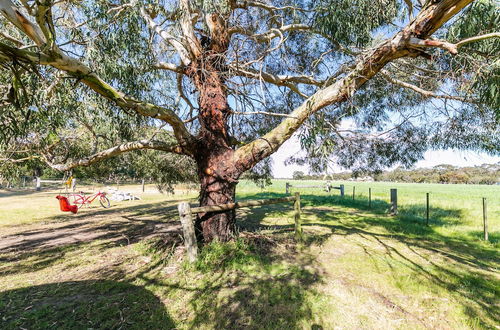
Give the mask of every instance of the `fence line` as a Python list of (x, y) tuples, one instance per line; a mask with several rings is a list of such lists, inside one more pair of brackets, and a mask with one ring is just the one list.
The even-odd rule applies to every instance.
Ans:
[(368, 207), (371, 208), (371, 186), (369, 189), (369, 196)]
[[(485, 241), (489, 240), (488, 226), (487, 211), (487, 198), (483, 197), (482, 200), (483, 224), (483, 237)], [(390, 188), (390, 206), (389, 213), (392, 215), (398, 215), (398, 198), (397, 189), (393, 188)], [(430, 193), (428, 192), (426, 193), (425, 214), (425, 223), (428, 227), (430, 219)], [(372, 204), (372, 189), (370, 186), (368, 189), (368, 207), (371, 208)], [(355, 186), (353, 186), (353, 202), (355, 195)]]
[(430, 205), (430, 198), (429, 193), (426, 193), (426, 225), (429, 225), (429, 221)]
[(390, 188), (390, 203), (391, 201), (390, 213), (393, 215), (397, 215), (398, 212), (397, 207), (397, 189)]
[(179, 216), (182, 226), (187, 255), (190, 262), (194, 262), (197, 258), (198, 250), (193, 219), (193, 214), (202, 213), (227, 211), (239, 208), (261, 206), (289, 202), (294, 202), (295, 236), (297, 240), (303, 240), (303, 234), (301, 224), (300, 192), (296, 192), (294, 196), (279, 198), (244, 201), (224, 204), (198, 207), (191, 208), (188, 202), (183, 202), (178, 205)]
[[(48, 183), (65, 184), (67, 181), (63, 179), (42, 179), (39, 177), (35, 177), (35, 190), (37, 191), (41, 191), (42, 185), (42, 183)], [(76, 185), (76, 178), (72, 178), (71, 183), (71, 188), (74, 192)]]
[(290, 188), (321, 188), (326, 189), (324, 190), (330, 193), (331, 189), (335, 189), (340, 190), (340, 193), (341, 197), (344, 197), (344, 193), (345, 191), (343, 183), (338, 186), (334, 186), (329, 183), (328, 183), (324, 185), (299, 185), (301, 186), (296, 185), (292, 185), (288, 182), (287, 181), (285, 186), (286, 194), (290, 194)]
[(486, 241), (490, 240), (488, 238), (488, 232), (487, 215), (487, 199), (485, 198), (483, 198), (483, 217), (484, 235), (484, 240)]

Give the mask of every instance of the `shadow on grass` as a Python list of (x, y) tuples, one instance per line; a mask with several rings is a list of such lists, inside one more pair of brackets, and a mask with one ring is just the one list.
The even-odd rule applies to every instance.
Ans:
[[(16, 242), (0, 248), (0, 260), (9, 264), (0, 268), (0, 275), (29, 272), (49, 267), (68, 253), (84, 249), (88, 243), (101, 250), (141, 241), (155, 235), (169, 238), (153, 248), (158, 257), (126, 279), (132, 281), (140, 280), (153, 292), (186, 299), (186, 313), (194, 313), (189, 328), (297, 328), (313, 319), (311, 304), (315, 297), (314, 285), (323, 281), (321, 267), (305, 249), (299, 251), (289, 235), (274, 235), (272, 240), (258, 233), (259, 229), (269, 229), (276, 234), (293, 232), (293, 224), (275, 224), (262, 223), (266, 216), (288, 217), (293, 209), (291, 203), (244, 209), (239, 224), (247, 232), (243, 242), (205, 246), (198, 264), (184, 270), (186, 275), (168, 277), (159, 271), (165, 263), (164, 257), (178, 241), (180, 232), (175, 201), (170, 201), (131, 206), (113, 210), (90, 210), (56, 228), (23, 232), (3, 239), (12, 239)], [(460, 217), (459, 210), (436, 210), (430, 226), (422, 226), (421, 219), (411, 215), (422, 211), (418, 207), (407, 214), (402, 208), (398, 217), (387, 217), (388, 202), (374, 201), (370, 210), (366, 200), (354, 200), (325, 196), (301, 195), (304, 215), (314, 215), (314, 219), (304, 224), (306, 233), (314, 227), (322, 228), (322, 232), (307, 235), (306, 245), (321, 243), (330, 238), (361, 236), (375, 241), (382, 246), (389, 258), (403, 261), (419, 277), (454, 293), (470, 317), (485, 326), (498, 323), (499, 315), (494, 306), (499, 299), (499, 281), (489, 274), (497, 269), (498, 254), (496, 250), (474, 239), (476, 232), (471, 232), (468, 240), (441, 235), (434, 228), (448, 224), (450, 216)], [(13, 306), (19, 315), (35, 322), (54, 322), (51, 314), (60, 315), (74, 307), (74, 301), (85, 307), (70, 289), (72, 285), (64, 282), (55, 305), (55, 312), (27, 306), (40, 305), (36, 299), (48, 299), (43, 292), (55, 290), (58, 284), (47, 285), (47, 291), (32, 287), (0, 293), (0, 313)], [(106, 322), (105, 315), (116, 315), (115, 306), (132, 301), (127, 292), (123, 294), (124, 300), (108, 302), (106, 286), (122, 285), (141, 296), (151, 293), (130, 284), (103, 281), (102, 289), (92, 289), (91, 283), (82, 283), (81, 295), (85, 298), (86, 291), (93, 292), (95, 301), (88, 310), (98, 305), (101, 312), (85, 314), (81, 319), (91, 328), (97, 322)], [(143, 306), (133, 300), (133, 306), (123, 308), (132, 323), (141, 318)], [(175, 327), (165, 312), (165, 317), (147, 321), (151, 328)], [(427, 262), (419, 264), (394, 242), (403, 244)], [(242, 199), (280, 198), (283, 194), (261, 193), (246, 196)], [(438, 263), (422, 250), (450, 259), (450, 263)], [(68, 218), (56, 217), (50, 220), (57, 224)], [(123, 323), (109, 323), (108, 328), (117, 328)], [(9, 323), (9, 327), (18, 327), (24, 324)], [(73, 320), (70, 315), (68, 322), (79, 322), (80, 318)], [(126, 323), (122, 327), (135, 327)], [(6, 305), (11, 301), (18, 305)], [(343, 210), (339, 205), (350, 208)], [(30, 323), (35, 329), (37, 323)]]
[(33, 188), (17, 189), (8, 188), (10, 189), (4, 188), (0, 190), (0, 198), (5, 197), (19, 196), (23, 196), (35, 194), (47, 193), (48, 192), (37, 191)]
[(94, 328), (105, 329), (120, 329), (124, 328), (145, 329), (172, 329), (176, 327), (168, 314), (163, 303), (149, 291), (141, 287), (125, 283), (106, 280), (84, 281), (64, 282), (34, 286), (2, 292), (0, 292), (0, 329), (88, 329)]
[[(436, 229), (440, 227), (460, 223), (461, 210), (432, 208), (430, 226), (425, 226), (420, 215), (426, 208), (421, 205), (413, 205), (406, 209), (401, 209), (398, 216), (388, 216), (389, 203), (381, 201), (372, 201), (372, 207), (368, 209), (368, 201), (326, 196), (301, 195), (304, 216), (313, 215), (314, 220), (304, 223), (303, 227), (307, 234), (309, 228), (319, 227), (325, 229), (320, 235), (314, 233), (306, 238), (306, 244), (321, 243), (327, 239), (337, 236), (353, 237), (358, 236), (374, 241), (383, 247), (387, 256), (396, 260), (402, 260), (416, 275), (453, 293), (471, 319), (486, 327), (490, 327), (500, 321), (500, 314), (496, 306), (500, 297), (500, 281), (493, 275), (498, 268), (498, 251), (495, 247), (495, 242), (498, 242), (498, 233), (491, 233), (491, 245), (480, 240), (481, 232), (471, 230), (456, 236), (441, 235)], [(263, 224), (262, 220), (267, 216), (291, 216), (291, 207), (276, 205), (271, 205), (263, 207), (250, 209), (244, 213), (245, 219), (240, 225), (247, 230), (271, 230), (275, 233), (294, 231), (294, 224), (275, 225)], [(284, 196), (283, 194), (264, 193), (244, 197), (244, 199), (273, 198)], [(402, 251), (394, 241), (401, 243), (426, 262), (419, 263), (409, 254)], [(442, 256), (451, 262), (436, 262), (432, 256)], [(337, 206), (345, 206), (351, 209), (342, 209)]]
[(101, 250), (135, 243), (144, 239), (159, 236), (169, 237), (176, 244), (180, 242), (181, 227), (177, 220), (177, 207), (169, 202), (167, 207), (162, 203), (152, 203), (132, 206), (118, 211), (111, 209), (91, 209), (73, 216), (63, 215), (53, 217), (47, 220), (50, 225), (41, 229), (29, 230), (10, 235), (3, 236), (0, 242), (0, 275), (41, 270), (50, 266), (69, 254), (92, 244), (94, 248)]
[[(171, 294), (186, 301), (186, 313), (190, 314), (188, 328), (238, 328), (261, 329), (298, 328), (301, 323), (314, 317), (308, 296), (314, 296), (312, 285), (321, 280), (320, 271), (316, 268), (313, 258), (305, 252), (298, 253), (294, 242), (286, 237), (272, 239), (258, 234), (246, 233), (244, 238), (233, 243), (207, 246), (203, 248), (199, 262), (195, 266), (190, 266), (171, 277), (162, 272), (168, 264), (169, 255), (175, 254), (175, 246), (181, 244), (176, 205), (169, 201), (168, 206), (161, 202), (138, 205), (113, 210), (91, 209), (73, 216), (57, 216), (47, 220), (45, 226), (3, 237), (0, 247), (0, 276), (27, 274), (48, 268), (62, 261), (71, 263), (80, 251), (97, 254), (109, 249), (141, 241), (152, 260), (130, 274), (119, 274), (125, 268), (112, 264), (110, 270), (94, 268), (105, 281), (87, 282), (67, 282), (30, 287), (0, 293), (0, 314), (6, 315), (6, 323), (1, 328), (42, 328), (46, 327), (67, 328), (134, 328), (144, 315), (143, 307), (140, 300), (131, 300), (133, 295), (144, 296), (147, 303), (149, 291), (164, 297)], [(175, 327), (167, 316), (145, 321), (143, 328), (166, 329)], [(142, 281), (148, 290), (127, 283), (137, 283)], [(123, 283), (113, 282), (122, 278)], [(121, 323), (121, 317), (125, 318), (125, 323)]]
[(157, 264), (152, 264), (134, 276), (144, 281), (148, 288), (169, 292), (176, 292), (175, 296), (184, 300), (192, 316), (183, 326), (190, 329), (295, 329), (313, 319), (311, 300), (316, 294), (313, 285), (322, 280), (321, 271), (312, 256), (303, 251), (299, 253), (293, 241), (283, 238), (276, 240), (259, 234), (246, 233), (234, 242), (224, 243), (212, 243), (204, 246), (196, 263), (192, 265), (185, 265), (183, 270), (169, 280), (153, 274)]
[[(390, 203), (383, 200), (375, 199), (371, 200), (371, 206), (370, 208), (368, 198), (358, 195), (354, 201), (350, 196), (342, 197), (338, 195), (315, 195), (301, 194), (301, 204), (304, 206), (342, 206), (354, 208), (358, 210), (368, 211), (374, 214), (388, 214), (390, 209)], [(432, 207), (431, 206), (429, 224), (434, 225), (450, 225), (463, 223), (463, 210), (459, 209), (447, 209)], [(425, 223), (426, 211), (426, 206), (423, 204), (414, 204), (412, 205), (406, 205), (403, 207), (399, 206), (397, 218), (404, 221), (409, 221)], [(239, 198), (243, 200), (250, 199), (261, 199), (285, 197), (289, 195), (278, 193), (272, 193), (265, 192), (252, 195), (243, 195)]]

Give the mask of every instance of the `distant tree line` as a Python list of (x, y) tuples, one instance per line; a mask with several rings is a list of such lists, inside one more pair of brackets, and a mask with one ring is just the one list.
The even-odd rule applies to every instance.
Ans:
[(468, 167), (458, 167), (446, 164), (438, 165), (431, 168), (425, 168), (409, 169), (397, 168), (393, 170), (376, 173), (343, 172), (334, 174), (324, 175), (307, 175), (300, 171), (293, 172), (293, 178), (299, 180), (312, 180), (316, 179), (343, 180), (355, 179), (368, 176), (372, 177), (374, 181), (402, 182), (413, 183), (433, 183), (456, 184), (495, 184), (500, 182), (500, 162), (496, 164), (484, 164), (480, 166)]

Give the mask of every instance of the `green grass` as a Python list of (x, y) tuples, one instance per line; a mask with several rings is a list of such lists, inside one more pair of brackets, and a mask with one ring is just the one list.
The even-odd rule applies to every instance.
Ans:
[[(372, 210), (376, 212), (385, 212), (389, 211), (390, 189), (395, 187), (398, 191), (398, 197), (399, 219), (407, 221), (425, 223), (426, 209), (426, 193), (430, 193), (430, 225), (437, 231), (447, 235), (460, 236), (464, 239), (481, 239), (483, 232), (483, 218), (482, 197), (487, 198), (487, 210), (490, 241), (498, 244), (500, 233), (500, 186), (490, 185), (458, 185), (370, 182), (335, 181), (331, 183), (336, 186), (344, 183), (345, 189), (345, 198), (340, 200), (340, 190), (332, 190), (331, 194), (321, 189), (301, 188), (292, 188), (291, 192), (300, 191), (302, 195), (325, 196), (331, 196), (333, 204), (351, 206), (363, 209), (368, 209), (368, 188), (372, 189)], [(278, 194), (284, 194), (286, 181), (295, 186), (304, 185), (324, 185), (325, 182), (314, 180), (291, 180), (281, 179), (274, 180), (272, 185), (262, 190), (250, 181), (244, 181), (238, 187), (241, 196), (260, 194), (264, 196), (269, 193)], [(355, 188), (355, 199), (353, 203), (352, 199), (353, 187)]]
[[(298, 244), (293, 240), (293, 208), (291, 203), (238, 210), (238, 221), (241, 232), (238, 240), (226, 244), (214, 243), (204, 246), (196, 263), (188, 265), (183, 259), (184, 253), (180, 236), (176, 205), (181, 199), (194, 198), (195, 194), (166, 196), (147, 191), (140, 201), (114, 203), (109, 211), (96, 207), (82, 210), (76, 215), (60, 214), (53, 192), (31, 193), (0, 193), (0, 329), (87, 328), (223, 329), (230, 328), (261, 329), (330, 329), (338, 327), (346, 329), (495, 328), (500, 322), (499, 308), (500, 284), (498, 273), (498, 187), (369, 183), (355, 183), (358, 194), (352, 201), (352, 182), (346, 182), (346, 197), (341, 199), (335, 190), (332, 195), (313, 189), (301, 191), (305, 242)], [(285, 180), (277, 180), (264, 191), (245, 181), (238, 186), (238, 199), (253, 199), (283, 196)], [(484, 194), (488, 199), (491, 243), (481, 240), (481, 211), (473, 209)], [(389, 190), (398, 187), (400, 214), (395, 217), (387, 215)], [(431, 226), (423, 225), (422, 209), (426, 190), (431, 192)], [(376, 199), (368, 209), (366, 197), (370, 186)]]

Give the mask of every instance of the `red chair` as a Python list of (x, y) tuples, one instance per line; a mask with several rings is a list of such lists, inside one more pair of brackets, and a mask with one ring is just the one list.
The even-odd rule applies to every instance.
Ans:
[(64, 212), (71, 212), (75, 214), (77, 213), (78, 209), (77, 205), (71, 205), (66, 197), (59, 195), (55, 197), (59, 200), (60, 208), (60, 210)]

